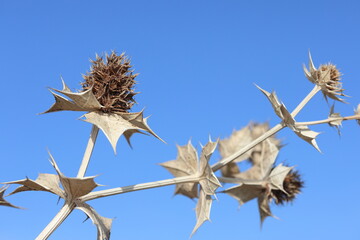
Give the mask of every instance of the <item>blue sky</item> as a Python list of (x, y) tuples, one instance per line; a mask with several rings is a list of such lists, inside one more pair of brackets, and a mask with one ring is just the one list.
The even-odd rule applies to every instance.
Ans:
[[(360, 4), (356, 1), (136, 1), (0, 1), (1, 92), (0, 101), (3, 106), (1, 115), (2, 135), (0, 139), (0, 181), (10, 181), (28, 177), (34, 179), (40, 173), (55, 173), (48, 161), (47, 148), (51, 152), (66, 176), (76, 176), (91, 128), (90, 124), (77, 120), (83, 113), (65, 112), (37, 116), (53, 103), (53, 98), (46, 87), (61, 88), (60, 75), (72, 89), (80, 89), (81, 75), (90, 69), (89, 59), (112, 50), (124, 52), (131, 57), (135, 72), (139, 72), (135, 111), (145, 108), (145, 115), (150, 115), (149, 124), (168, 144), (164, 144), (152, 137), (138, 135), (133, 137), (133, 149), (129, 148), (124, 139), (120, 139), (116, 157), (102, 132), (99, 137), (87, 175), (99, 175), (96, 182), (105, 185), (102, 189), (171, 178), (170, 174), (156, 164), (176, 158), (176, 144), (184, 145), (190, 138), (197, 148), (200, 142), (205, 143), (209, 136), (223, 138), (252, 121), (267, 121), (274, 126), (278, 120), (266, 98), (254, 87), (254, 83), (269, 91), (274, 90), (290, 110), (313, 88), (302, 72), (302, 64), (307, 62), (307, 51), (311, 50), (315, 64), (333, 62), (341, 70), (349, 104), (336, 103), (336, 111), (349, 116), (360, 101), (359, 80)], [(192, 239), (299, 239), (360, 239), (359, 220), (360, 208), (356, 202), (359, 197), (359, 126), (354, 122), (344, 122), (340, 138), (335, 130), (326, 125), (312, 128), (323, 133), (317, 139), (322, 155), (287, 129), (278, 135), (287, 145), (281, 150), (278, 160), (296, 166), (304, 178), (306, 187), (294, 203), (283, 207), (272, 206), (273, 213), (282, 220), (267, 218), (261, 231), (259, 225), (259, 216), (255, 202), (250, 202), (239, 209), (236, 200), (221, 194), (213, 204), (210, 222), (204, 224)], [(195, 202), (181, 196), (173, 196), (174, 186), (137, 192), (91, 201), (91, 205), (103, 216), (113, 218), (112, 239), (188, 239), (195, 222)], [(29, 192), (9, 197), (8, 201), (28, 209), (20, 210), (1, 207), (0, 224), (1, 238), (7, 240), (34, 239), (60, 209), (56, 196), (41, 192)], [(96, 239), (96, 230), (90, 221), (82, 223), (86, 215), (76, 210), (49, 239)], [(297, 120), (306, 121), (326, 118), (330, 107), (319, 93), (298, 116)], [(220, 160), (216, 153), (211, 161)]]

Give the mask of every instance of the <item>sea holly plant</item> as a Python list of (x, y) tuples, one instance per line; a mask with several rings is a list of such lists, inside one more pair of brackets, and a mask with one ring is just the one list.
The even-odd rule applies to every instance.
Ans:
[[(257, 86), (270, 102), (280, 122), (270, 129), (267, 123), (250, 123), (227, 138), (214, 141), (210, 140), (201, 148), (200, 155), (191, 142), (183, 146), (178, 146), (178, 154), (176, 159), (159, 164), (173, 175), (174, 178), (96, 191), (97, 184), (94, 176), (85, 176), (100, 128), (108, 139), (115, 153), (118, 140), (122, 134), (130, 145), (130, 137), (136, 133), (151, 135), (163, 141), (149, 126), (143, 115), (143, 111), (135, 113), (129, 111), (135, 102), (134, 96), (137, 94), (134, 90), (136, 74), (134, 74), (129, 59), (123, 54), (111, 53), (102, 57), (98, 56), (92, 61), (92, 66), (89, 72), (83, 76), (82, 90), (73, 92), (62, 79), (62, 90), (49, 89), (56, 101), (45, 113), (64, 111), (74, 111), (85, 112), (81, 119), (93, 125), (80, 167), (76, 177), (67, 177), (62, 173), (53, 156), (49, 152), (49, 158), (56, 174), (42, 173), (34, 180), (27, 178), (20, 180), (4, 182), (6, 185), (0, 188), (0, 206), (17, 207), (5, 200), (5, 191), (12, 185), (20, 185), (7, 195), (15, 195), (29, 191), (44, 191), (56, 195), (64, 200), (64, 204), (56, 215), (35, 239), (40, 240), (47, 239), (76, 208), (83, 211), (97, 227), (97, 240), (110, 239), (112, 219), (100, 215), (88, 202), (100, 198), (153, 188), (175, 185), (175, 193), (197, 200), (196, 209), (196, 221), (191, 236), (196, 232), (203, 223), (210, 219), (211, 205), (217, 194), (224, 193), (236, 199), (242, 205), (257, 198), (261, 225), (266, 217), (273, 216), (271, 209), (272, 202), (279, 205), (292, 202), (301, 191), (303, 183), (300, 173), (294, 168), (277, 161), (278, 152), (283, 146), (281, 141), (276, 137), (276, 133), (285, 128), (289, 128), (298, 136), (320, 151), (316, 139), (319, 133), (309, 129), (311, 125), (328, 124), (339, 129), (343, 121), (352, 120), (360, 121), (360, 103), (356, 109), (354, 115), (344, 117), (332, 107), (329, 116), (322, 120), (302, 122), (296, 121), (296, 116), (320, 90), (326, 98), (341, 102), (345, 102), (341, 97), (346, 97), (341, 82), (341, 75), (334, 64), (325, 64), (316, 68), (309, 53), (309, 69), (304, 66), (305, 77), (315, 86), (291, 113), (273, 91), (271, 93)], [(222, 158), (218, 161), (211, 160), (211, 156), (218, 149)], [(251, 165), (249, 169), (243, 170), (241, 164), (247, 160)], [(230, 183), (234, 185), (225, 189), (220, 189)]]

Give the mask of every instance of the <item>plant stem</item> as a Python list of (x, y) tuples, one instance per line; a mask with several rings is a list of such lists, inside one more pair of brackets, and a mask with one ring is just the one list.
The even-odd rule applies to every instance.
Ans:
[(43, 230), (38, 236), (35, 240), (46, 240), (61, 224), (69, 215), (73, 210), (75, 208), (75, 204), (74, 203), (68, 204), (70, 203), (65, 203), (64, 205), (54, 218), (51, 221)]
[(293, 111), (291, 114), (294, 117), (298, 114), (311, 99), (321, 90), (321, 87), (317, 85), (315, 85), (313, 89), (311, 91), (299, 104)]
[(353, 120), (358, 120), (360, 119), (360, 115), (354, 115), (350, 116), (344, 117), (339, 117), (329, 118), (321, 120), (305, 122), (296, 122), (296, 125), (315, 125), (319, 124), (328, 123), (335, 121), (342, 120), (340, 121)]
[(94, 148), (99, 130), (99, 128), (93, 124), (89, 140), (84, 154), (83, 159), (80, 166), (77, 176), (77, 178), (83, 178), (85, 175), (87, 168), (89, 164), (92, 153)]
[(84, 202), (95, 199), (109, 196), (121, 194), (129, 192), (137, 191), (142, 190), (153, 188), (161, 187), (170, 185), (184, 183), (197, 182), (201, 179), (197, 176), (189, 175), (191, 176), (187, 176), (170, 179), (146, 183), (138, 184), (122, 187), (98, 191), (91, 192), (79, 198), (78, 197), (78, 201)]
[(258, 185), (264, 182), (264, 180), (251, 180), (240, 178), (236, 178), (222, 177), (218, 177), (218, 180), (225, 183), (232, 183), (241, 184), (241, 183)]
[[(75, 209), (76, 205), (75, 203), (65, 203), (63, 207), (51, 221), (43, 230), (38, 236), (35, 240), (46, 240), (62, 223), (70, 214), (74, 209)], [(80, 167), (77, 176), (77, 178), (83, 178), (85, 175), (87, 168), (89, 164), (90, 160), (95, 144), (99, 130), (98, 126), (93, 125), (92, 128), (90, 136)]]
[[(273, 135), (281, 130), (287, 126), (282, 122), (281, 122), (250, 143), (231, 155), (225, 158), (211, 166), (211, 167), (214, 172), (220, 169), (227, 164), (231, 162), (251, 149), (255, 146)], [(318, 85), (315, 85), (313, 89), (310, 92), (299, 104), (294, 110), (291, 114), (294, 118), (305, 106), (321, 89)]]

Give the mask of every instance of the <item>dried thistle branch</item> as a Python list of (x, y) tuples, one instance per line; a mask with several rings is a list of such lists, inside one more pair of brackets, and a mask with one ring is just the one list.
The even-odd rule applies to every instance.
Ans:
[[(280, 143), (273, 135), (287, 126), (300, 137), (318, 149), (315, 139), (318, 133), (311, 131), (307, 125), (327, 123), (338, 128), (344, 120), (355, 120), (360, 124), (360, 104), (357, 108), (354, 116), (342, 117), (332, 109), (327, 119), (318, 121), (298, 122), (294, 118), (318, 92), (322, 91), (325, 97), (344, 102), (339, 96), (345, 96), (340, 81), (340, 73), (333, 64), (322, 65), (316, 70), (309, 53), (309, 70), (304, 67), (305, 76), (316, 85), (291, 113), (287, 109), (274, 92), (270, 93), (260, 88), (272, 105), (281, 122), (272, 128), (251, 125), (235, 133), (231, 138), (220, 141), (219, 151), (224, 158), (210, 167), (209, 162), (210, 158), (217, 146), (217, 142), (209, 141), (203, 148), (199, 158), (191, 142), (184, 146), (179, 146), (177, 159), (160, 164), (174, 175), (175, 178), (98, 191), (93, 191), (97, 186), (93, 177), (84, 177), (95, 145), (99, 129), (103, 131), (116, 153), (116, 142), (122, 134), (130, 144), (130, 137), (135, 133), (146, 132), (161, 140), (150, 128), (142, 112), (136, 113), (128, 113), (135, 102), (134, 98), (136, 94), (133, 88), (137, 74), (133, 74), (129, 60), (124, 54), (118, 55), (113, 52), (104, 58), (97, 56), (88, 74), (84, 76), (83, 89), (79, 92), (72, 92), (63, 80), (63, 90), (50, 89), (56, 101), (45, 113), (68, 110), (73, 111), (85, 111), (84, 120), (93, 124), (92, 130), (77, 177), (71, 178), (64, 176), (59, 169), (50, 153), (50, 160), (57, 174), (40, 174), (36, 180), (26, 179), (10, 182), (6, 184), (21, 184), (11, 194), (27, 191), (45, 191), (56, 195), (65, 200), (64, 205), (58, 213), (36, 239), (38, 240), (47, 239), (52, 233), (69, 215), (76, 208), (82, 210), (96, 225), (98, 234), (97, 240), (110, 239), (112, 219), (102, 217), (86, 202), (94, 199), (121, 194), (129, 192), (171, 185), (176, 185), (175, 194), (182, 194), (190, 198), (198, 198), (196, 209), (196, 223), (191, 235), (195, 233), (202, 224), (210, 218), (211, 205), (216, 192), (221, 185), (219, 181), (239, 184), (223, 191), (237, 199), (242, 204), (253, 199), (257, 198), (262, 223), (267, 216), (272, 216), (269, 203), (273, 201), (279, 205), (292, 201), (300, 192), (303, 185), (300, 174), (292, 168), (281, 164), (275, 165), (275, 161)], [(237, 164), (246, 160), (250, 160), (253, 166), (246, 171), (241, 171)], [(0, 205), (13, 206), (3, 199), (5, 188), (0, 188)], [(218, 177), (213, 173), (221, 168), (224, 177)]]

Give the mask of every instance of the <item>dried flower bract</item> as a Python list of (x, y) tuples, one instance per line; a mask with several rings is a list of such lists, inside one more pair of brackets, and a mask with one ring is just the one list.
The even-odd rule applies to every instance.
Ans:
[(320, 86), (325, 98), (328, 97), (337, 101), (344, 102), (345, 101), (338, 96), (347, 96), (343, 93), (344, 89), (342, 87), (341, 78), (341, 74), (334, 64), (329, 64), (321, 65), (317, 70), (313, 63), (310, 53), (309, 54), (309, 71), (304, 65), (304, 70), (305, 74), (309, 81)]
[(277, 189), (273, 189), (271, 192), (270, 198), (274, 199), (275, 203), (278, 205), (282, 205), (286, 203), (292, 202), (301, 191), (305, 183), (301, 180), (301, 176), (298, 171), (294, 170), (291, 170), (287, 175), (284, 180), (283, 183), (283, 188), (286, 192)]
[(84, 92), (92, 87), (92, 91), (96, 98), (102, 106), (101, 111), (107, 113), (128, 112), (135, 102), (134, 97), (136, 94), (133, 89), (134, 84), (136, 83), (134, 79), (139, 74), (133, 74), (133, 70), (131, 70), (130, 60), (126, 57), (124, 53), (117, 55), (114, 51), (110, 55), (106, 55), (105, 59), (97, 55), (95, 60), (91, 60), (92, 64), (91, 70), (86, 75), (82, 75), (85, 81), (82, 84)]

